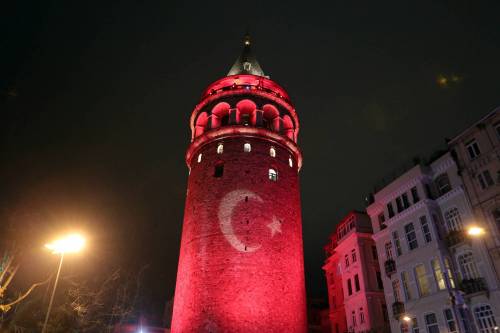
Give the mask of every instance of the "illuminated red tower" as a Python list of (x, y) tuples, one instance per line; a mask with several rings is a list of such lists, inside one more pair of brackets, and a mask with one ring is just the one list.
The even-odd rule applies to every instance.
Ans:
[(296, 143), (299, 126), (297, 115), (285, 90), (265, 75), (250, 50), (250, 39), (245, 37), (243, 52), (226, 76), (214, 82), (206, 89), (191, 115), (192, 140), (186, 154), (189, 175), (172, 323), (172, 333), (225, 332), (237, 333), (262, 332), (306, 332), (306, 313), (301, 214), (298, 173), (303, 159)]

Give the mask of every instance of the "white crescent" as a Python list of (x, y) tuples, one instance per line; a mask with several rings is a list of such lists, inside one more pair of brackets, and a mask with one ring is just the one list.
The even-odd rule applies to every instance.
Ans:
[(252, 199), (262, 203), (264, 201), (256, 194), (247, 190), (234, 190), (225, 195), (222, 199), (219, 206), (218, 215), (220, 228), (222, 233), (233, 248), (241, 252), (254, 252), (262, 246), (260, 245), (249, 246), (245, 244), (235, 235), (232, 223), (232, 216), (234, 208), (242, 201), (246, 199)]

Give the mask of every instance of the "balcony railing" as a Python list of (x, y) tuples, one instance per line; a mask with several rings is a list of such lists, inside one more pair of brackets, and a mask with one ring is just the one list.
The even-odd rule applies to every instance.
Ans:
[(453, 230), (455, 231), (450, 231), (445, 237), (445, 241), (447, 246), (450, 247), (457, 245), (464, 242), (467, 238), (465, 231), (461, 230)]
[(404, 314), (405, 310), (405, 308), (404, 303), (397, 301), (392, 304), (392, 309), (394, 318), (399, 319), (400, 316)]
[(485, 280), (482, 278), (475, 278), (471, 279), (466, 279), (462, 280), (459, 286), (459, 289), (463, 291), (466, 294), (471, 294), (489, 290), (488, 289)]
[(387, 259), (384, 264), (386, 275), (389, 277), (396, 272), (396, 262), (392, 259)]

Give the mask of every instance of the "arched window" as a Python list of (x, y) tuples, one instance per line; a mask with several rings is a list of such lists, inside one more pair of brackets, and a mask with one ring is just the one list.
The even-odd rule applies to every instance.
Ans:
[(480, 277), (477, 267), (474, 261), (474, 258), (472, 252), (466, 252), (458, 256), (458, 262), (459, 264), (462, 277), (463, 280), (475, 279)]
[(271, 147), (269, 153), (271, 157), (276, 157), (276, 151), (274, 147)]
[(485, 304), (476, 307), (474, 312), (479, 328), (479, 333), (488, 333), (498, 331), (494, 328), (497, 327), (496, 321), (490, 306), (491, 305)]
[(217, 147), (217, 154), (222, 154), (223, 152), (223, 144), (221, 143), (219, 143)]
[(269, 179), (269, 180), (274, 181), (276, 182), (278, 179), (278, 174), (276, 170), (272, 168), (270, 168), (269, 171), (268, 175)]
[(214, 177), (219, 178), (223, 176), (224, 168), (224, 164), (221, 162), (220, 162), (215, 165), (214, 173)]
[(453, 208), (445, 212), (444, 216), (445, 216), (446, 223), (446, 227), (448, 231), (449, 232), (454, 231), (458, 231), (462, 230), (462, 223), (460, 214), (457, 208)]
[(244, 152), (251, 152), (251, 144), (249, 143), (245, 143), (244, 146)]
[(291, 157), (291, 155), (288, 160), (290, 168), (291, 167), (293, 167), (293, 161)]
[(197, 158), (197, 162), (200, 163), (202, 159), (202, 154), (200, 153)]

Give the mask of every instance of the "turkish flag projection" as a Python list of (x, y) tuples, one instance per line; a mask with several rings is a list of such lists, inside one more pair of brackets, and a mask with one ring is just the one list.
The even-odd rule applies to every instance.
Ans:
[[(173, 315), (172, 333), (199, 332), (242, 332), (306, 332), (305, 297), (300, 200), (297, 163), (290, 163), (291, 152), (284, 146), (265, 137), (245, 137), (237, 136), (223, 138), (223, 154), (216, 153), (221, 141), (216, 139), (197, 150), (202, 159), (192, 159), (189, 178)], [(214, 169), (223, 165), (223, 175), (214, 176)], [(251, 152), (244, 152), (243, 144), (251, 144)], [(278, 173), (276, 178), (271, 177), (270, 168)], [(271, 147), (275, 150), (275, 156), (270, 156), (269, 151)]]

